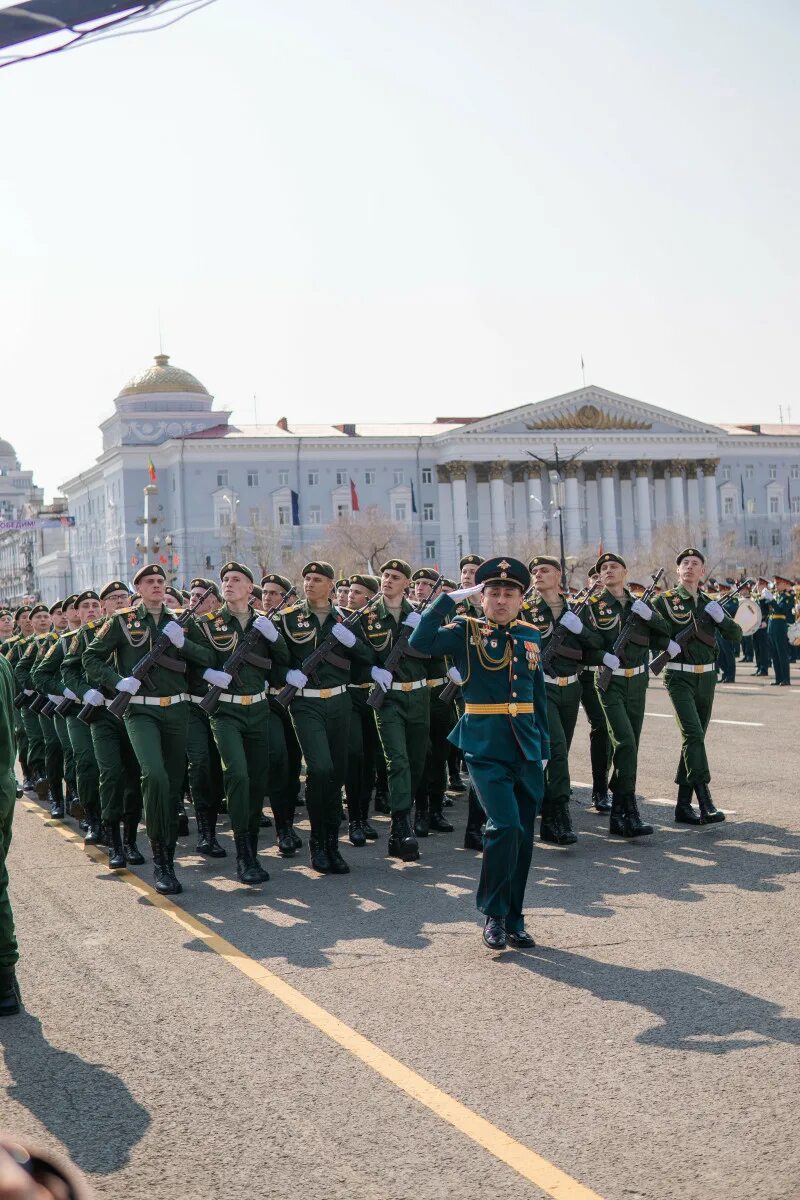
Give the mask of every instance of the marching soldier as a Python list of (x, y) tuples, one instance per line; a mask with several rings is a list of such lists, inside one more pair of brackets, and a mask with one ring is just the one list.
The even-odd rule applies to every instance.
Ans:
[[(30, 615), (30, 605), (21, 605), (14, 611), (14, 633), (3, 643), (1, 652), (11, 668), (13, 677), (15, 668), (23, 642), (31, 634)], [(28, 750), (27, 738), (21, 709), (14, 706), (14, 723), (17, 746), (17, 754), (22, 772), (22, 790), (32, 790), (34, 785), (30, 775), (27, 756)], [(14, 677), (15, 694), (20, 693)]]
[[(277, 847), (282, 857), (293, 857), (304, 843), (294, 827), (296, 808), (299, 802), (301, 786), (302, 753), (289, 712), (274, 699), (280, 687), (270, 686), (270, 711), (269, 729), (270, 751), (270, 764), (268, 777), (269, 799), (275, 822)], [(292, 586), (290, 579), (276, 573), (269, 573), (261, 581), (263, 611), (267, 612), (281, 605)]]
[[(709, 792), (710, 772), (704, 739), (711, 717), (716, 685), (716, 664), (719, 637), (734, 645), (741, 640), (742, 630), (718, 601), (713, 601), (701, 589), (705, 560), (703, 554), (695, 547), (686, 547), (676, 558), (678, 587), (665, 592), (654, 600), (653, 608), (667, 623), (670, 639), (667, 649), (672, 660), (665, 665), (664, 682), (674, 709), (682, 740), (682, 748), (675, 781), (679, 787), (674, 821), (684, 824), (698, 825), (724, 821), (724, 814), (716, 809)], [(674, 638), (691, 626), (695, 632), (683, 651)], [(707, 631), (696, 620), (704, 613), (716, 624), (716, 633)], [(692, 807), (692, 793), (697, 795), (701, 816), (696, 815)]]
[(558, 845), (571, 845), (577, 841), (569, 813), (570, 786), (569, 754), (581, 700), (580, 671), (585, 661), (599, 660), (604, 641), (594, 627), (591, 613), (598, 600), (593, 598), (582, 621), (561, 594), (561, 565), (558, 558), (539, 554), (528, 563), (535, 590), (530, 600), (523, 605), (523, 616), (538, 630), (542, 651), (546, 650), (557, 624), (564, 626), (567, 632), (545, 675), (547, 702), (547, 713), (551, 752), (546, 773), (540, 830), (540, 840)]
[[(350, 722), (348, 761), (345, 789), (348, 810), (349, 840), (354, 847), (364, 846), (368, 841), (377, 839), (378, 833), (369, 820), (369, 804), (376, 778), (376, 765), (382, 754), (373, 712), (367, 703), (372, 684), (369, 666), (353, 663), (352, 679), (349, 685), (352, 708)], [(347, 609), (353, 611), (362, 609), (379, 591), (379, 580), (372, 575), (354, 574), (350, 578)]]
[[(641, 600), (635, 600), (625, 586), (627, 570), (625, 561), (615, 553), (605, 552), (594, 565), (603, 590), (595, 608), (596, 625), (604, 640), (605, 651), (601, 662), (613, 672), (607, 691), (598, 693), (606, 718), (612, 749), (612, 774), (610, 782), (612, 797), (609, 832), (624, 837), (635, 837), (653, 834), (653, 827), (642, 822), (635, 796), (639, 739), (643, 723), (648, 677), (649, 646), (662, 650), (669, 642), (669, 629), (663, 617)], [(637, 618), (636, 627), (626, 649), (624, 664), (612, 651), (622, 627), (631, 614)]]
[[(47, 749), (47, 762), (48, 780), (51, 803), (50, 816), (54, 819), (62, 819), (65, 815), (65, 797), (61, 786), (67, 774), (67, 760), (62, 737), (70, 748), (70, 769), (74, 774), (74, 762), (65, 719), (54, 714), (50, 719), (40, 714), (40, 722)], [(65, 652), (74, 633), (68, 628), (60, 631), (56, 640), (50, 644), (45, 653), (39, 655), (31, 673), (31, 682), (36, 691), (47, 696), (50, 703), (59, 704), (64, 699), (61, 669)], [(58, 745), (58, 755), (53, 749), (51, 738), (56, 738)], [(74, 606), (75, 596), (68, 598)]]
[(774, 592), (768, 592), (768, 637), (775, 678), (771, 686), (790, 686), (790, 650), (788, 638), (788, 626), (794, 622), (794, 597), (792, 589), (792, 580), (785, 576), (776, 573), (774, 584)]
[(344, 577), (336, 580), (334, 587), (334, 594), (335, 604), (342, 609), (346, 609), (349, 601), (349, 588), (350, 582), (349, 578)]
[[(599, 666), (586, 664), (580, 672), (581, 694), (581, 702), (589, 727), (589, 742), (592, 785), (591, 803), (596, 811), (602, 813), (611, 813), (611, 801), (608, 794), (608, 779), (611, 756), (611, 747), (605, 715), (596, 687), (595, 678)], [(600, 579), (592, 569), (588, 574), (587, 581), (589, 586), (595, 585)]]
[(8, 873), (6, 863), (11, 841), (14, 810), (16, 798), (16, 782), (14, 774), (16, 743), (13, 720), (15, 687), (11, 668), (0, 654), (0, 1017), (13, 1015), (20, 1011), (21, 999), (14, 969), (19, 957), (12, 910), (8, 892)]
[[(430, 694), (430, 710), (429, 743), (422, 778), (415, 794), (415, 809), (414, 832), (417, 837), (427, 837), (430, 831), (452, 833), (454, 828), (443, 814), (448, 770), (448, 752), (451, 748), (448, 736), (455, 722), (455, 712), (453, 703), (441, 703), (442, 688), (449, 682), (447, 675), (447, 664), (442, 656), (429, 658), (427, 665), (427, 684)], [(414, 586), (414, 601), (421, 603), (428, 600), (439, 574), (430, 568), (420, 568), (412, 574), (411, 581)]]
[[(187, 725), (187, 753), (189, 786), (195, 813), (198, 838), (196, 852), (210, 858), (225, 858), (227, 853), (216, 838), (216, 827), (224, 796), (223, 775), (219, 752), (212, 732), (208, 714), (198, 704), (206, 693), (209, 685), (203, 677), (203, 667), (191, 662), (187, 667), (187, 685), (190, 696)], [(194, 605), (210, 589), (212, 590), (194, 611), (195, 621), (219, 608), (222, 600), (217, 584), (211, 580), (196, 576), (190, 582), (189, 604)]]
[(532, 852), (535, 816), (543, 794), (545, 766), (550, 752), (544, 679), (540, 664), (540, 639), (535, 627), (519, 618), (523, 596), (531, 577), (522, 563), (510, 558), (494, 558), (483, 563), (476, 572), (475, 587), (484, 589), (482, 617), (456, 616), (456, 603), (470, 595), (460, 591), (439, 597), (423, 614), (411, 640), (416, 650), (452, 659), (463, 679), (464, 713), (449, 737), (463, 749), (470, 774), (487, 816), (482, 868), (476, 903), (486, 918), (482, 939), (491, 950), (534, 947), (534, 939), (525, 929), (522, 908)]
[(14, 635), (14, 619), (13, 612), (8, 607), (0, 607), (0, 653), (3, 647)]
[[(139, 569), (133, 581), (141, 596), (140, 604), (122, 609), (100, 627), (83, 655), (83, 667), (91, 687), (129, 693), (131, 700), (124, 718), (141, 773), (146, 826), (152, 849), (156, 890), (163, 894), (177, 894), (183, 890), (174, 872), (174, 854), (177, 840), (178, 808), (186, 767), (187, 693), (182, 690), (185, 661), (199, 661), (193, 645), (165, 604), (165, 572), (159, 564), (150, 564)], [(130, 673), (163, 632), (180, 656), (164, 655), (150, 674), (147, 695), (139, 695), (142, 684)]]
[[(62, 694), (73, 703), (65, 719), (74, 757), (78, 795), (86, 824), (84, 845), (98, 845), (105, 835), (101, 829), (102, 815), (100, 801), (99, 770), (91, 727), (77, 718), (83, 704), (91, 703), (95, 706), (105, 704), (104, 696), (92, 688), (84, 670), (82, 659), (85, 649), (93, 639), (100, 625), (101, 607), (98, 594), (92, 589), (87, 589), (76, 596), (76, 612), (82, 624), (65, 645), (61, 667)], [(112, 831), (112, 855), (119, 852), (120, 847), (114, 844)]]
[(38, 716), (29, 709), (35, 693), (30, 677), (39, 650), (45, 639), (50, 642), (49, 634), (51, 619), (48, 607), (42, 603), (37, 603), (30, 610), (31, 634), (21, 641), (18, 647), (14, 668), (15, 679), (19, 690), (25, 695), (27, 702), (22, 711), (22, 718), (27, 738), (27, 759), (30, 779), (42, 799), (46, 793), (47, 782), (46, 773), (46, 748)]

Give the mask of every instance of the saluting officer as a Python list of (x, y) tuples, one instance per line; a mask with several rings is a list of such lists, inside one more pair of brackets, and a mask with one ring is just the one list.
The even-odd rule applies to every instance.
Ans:
[[(731, 644), (741, 642), (742, 629), (717, 601), (713, 601), (700, 587), (704, 572), (705, 557), (696, 547), (687, 547), (676, 556), (678, 587), (665, 592), (654, 600), (653, 607), (667, 622), (670, 638), (668, 649), (672, 660), (665, 665), (664, 682), (674, 709), (683, 742), (675, 780), (679, 788), (674, 818), (677, 823), (697, 825), (724, 821), (724, 814), (714, 806), (709, 789), (710, 772), (704, 739), (711, 716), (717, 679), (718, 637), (697, 625), (696, 618), (704, 613), (714, 621), (717, 635)], [(674, 638), (691, 625), (695, 631), (682, 651)], [(700, 816), (696, 815), (692, 807), (693, 791), (698, 797)]]
[(525, 929), (522, 908), (532, 852), (535, 816), (543, 794), (545, 766), (550, 753), (545, 686), (540, 663), (541, 642), (536, 628), (519, 618), (523, 595), (530, 582), (530, 574), (520, 561), (503, 557), (486, 560), (476, 571), (475, 588), (484, 590), (482, 617), (456, 616), (456, 603), (466, 595), (459, 591), (439, 597), (424, 613), (411, 638), (414, 647), (428, 654), (444, 655), (453, 660), (463, 679), (464, 714), (449, 737), (463, 750), (469, 772), (487, 816), (482, 867), (476, 903), (486, 917), (482, 940), (492, 950), (503, 950), (508, 943), (515, 947), (534, 947), (534, 939)]

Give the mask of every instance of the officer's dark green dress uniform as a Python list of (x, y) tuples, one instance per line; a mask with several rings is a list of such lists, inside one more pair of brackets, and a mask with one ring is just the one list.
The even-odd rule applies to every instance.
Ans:
[[(22, 711), (15, 706), (14, 711), (14, 724), (17, 743), (17, 755), (19, 759), (23, 777), (23, 787), (29, 788), (33, 785), (28, 764), (27, 751), (28, 751), (27, 738)], [(15, 669), (22, 646), (25, 640), (18, 628), (17, 632), (4, 642), (1, 653), (6, 660), (12, 672), (14, 679), (15, 695), (18, 695), (20, 690), (16, 682)], [(14, 613), (15, 624), (23, 614), (27, 615), (30, 611), (30, 605), (24, 605), (17, 608)]]
[[(427, 654), (445, 655), (454, 662), (463, 677), (464, 712), (449, 738), (461, 748), (487, 818), (481, 875), (476, 905), (489, 918), (499, 918), (510, 937), (524, 930), (522, 907), (532, 852), (535, 818), (544, 790), (542, 762), (550, 756), (545, 683), (540, 664), (540, 637), (528, 621), (516, 620), (502, 627), (486, 619), (455, 616), (455, 602), (443, 594), (425, 611), (411, 638), (413, 647)], [(524, 592), (531, 578), (524, 565), (512, 559), (492, 559), (479, 566), (475, 583), (515, 580)]]
[[(351, 649), (337, 643), (336, 648), (318, 668), (305, 687), (297, 691), (290, 707), (291, 717), (306, 764), (305, 798), (311, 827), (310, 849), (312, 866), (324, 873), (346, 873), (349, 869), (338, 851), (338, 839), (342, 789), (346, 778), (349, 740), (351, 663), (372, 664), (374, 658), (355, 628), (356, 640)], [(285, 639), (292, 669), (300, 669), (305, 658), (327, 637), (334, 625), (342, 621), (342, 613), (331, 604), (322, 622), (306, 600), (281, 612), (275, 622)], [(335, 573), (330, 565), (320, 561), (305, 565), (303, 573), (324, 574), (333, 581)]]
[[(367, 664), (353, 662), (351, 669), (351, 681), (348, 687), (351, 697), (348, 756), (345, 790), (348, 812), (349, 839), (352, 845), (360, 847), (379, 836), (369, 819), (369, 807), (376, 776), (377, 761), (382, 755), (373, 710), (367, 702), (373, 684)], [(379, 586), (377, 578), (371, 575), (355, 574), (350, 577), (351, 581), (375, 595)]]
[[(242, 883), (266, 882), (269, 874), (258, 864), (257, 849), (259, 827), (270, 762), (269, 722), (270, 714), (268, 699), (270, 678), (273, 669), (283, 677), (289, 664), (289, 655), (282, 637), (270, 643), (259, 633), (255, 647), (239, 666), (238, 675), (221, 694), (217, 708), (210, 718), (210, 727), (220, 755), (227, 806), (236, 847), (237, 871)], [(197, 617), (188, 631), (190, 638), (197, 643), (205, 667), (220, 671), (243, 637), (247, 635), (260, 614), (250, 607), (246, 614), (236, 616), (224, 602), (217, 611)], [(240, 564), (228, 564), (221, 571), (236, 570), (250, 575)]]
[[(790, 648), (788, 638), (788, 627), (794, 622), (794, 596), (790, 590), (781, 592), (776, 590), (768, 604), (768, 621), (767, 630), (774, 674), (774, 684), (778, 686), (790, 686)], [(783, 577), (776, 576), (776, 584)]]
[[(635, 631), (626, 648), (624, 661), (614, 673), (606, 693), (598, 692), (608, 726), (612, 752), (610, 832), (628, 837), (653, 833), (652, 827), (641, 822), (635, 795), (638, 759), (638, 747), (643, 723), (648, 683), (648, 665), (651, 647), (657, 651), (664, 649), (669, 641), (669, 628), (663, 617), (655, 609), (649, 622), (637, 617)], [(636, 598), (626, 588), (620, 601), (605, 588), (593, 609), (597, 628), (604, 640), (604, 651), (610, 653)], [(610, 558), (625, 564), (619, 557), (608, 552), (597, 561), (596, 569), (598, 573), (602, 563)]]
[[(566, 632), (563, 643), (545, 675), (548, 723), (551, 753), (545, 775), (545, 784), (540, 831), (541, 840), (558, 845), (571, 845), (577, 841), (569, 813), (570, 787), (569, 754), (581, 701), (581, 687), (580, 674), (584, 664), (599, 661), (604, 640), (594, 626), (592, 613), (598, 602), (594, 597), (582, 612), (582, 629), (580, 633)], [(535, 592), (524, 608), (524, 618), (532, 623), (539, 634), (543, 653), (547, 648), (558, 622), (570, 605), (566, 604), (555, 613), (543, 598)], [(541, 556), (531, 562), (551, 561)], [(553, 560), (556, 566), (560, 567), (558, 560)]]
[[(217, 840), (216, 831), (219, 814), (222, 810), (225, 795), (220, 754), (212, 732), (209, 715), (200, 706), (200, 702), (207, 693), (209, 685), (203, 678), (203, 666), (189, 662), (187, 666), (187, 687), (190, 697), (187, 724), (187, 752), (189, 785), (196, 818), (198, 837), (196, 852), (212, 858), (226, 857), (226, 851)], [(209, 585), (210, 581), (193, 579), (190, 587)], [(207, 618), (209, 613), (194, 617), (194, 625)]]
[(13, 719), (15, 687), (12, 672), (5, 658), (0, 658), (0, 1016), (11, 1015), (19, 1010), (19, 992), (16, 984), (14, 967), (19, 957), (12, 910), (8, 893), (8, 873), (6, 863), (12, 836), (12, 828), (16, 794), (14, 767), (16, 756), (16, 742)]
[[(42, 791), (46, 780), (46, 748), (38, 716), (30, 710), (29, 704), (22, 711), (22, 721), (26, 732), (28, 769), (32, 784)], [(32, 700), (34, 691), (30, 675), (38, 654), (39, 649), (46, 638), (48, 648), (52, 641), (48, 633), (38, 634), (33, 633), (18, 644), (14, 668), (14, 675), (18, 689), (24, 693)], [(40, 612), (47, 612), (47, 606), (38, 603), (31, 610), (31, 617)]]
[[(716, 686), (717, 641), (715, 633), (696, 628), (696, 632), (683, 651), (665, 665), (663, 680), (673, 706), (682, 741), (681, 753), (675, 778), (679, 790), (675, 816), (677, 823), (692, 824), (714, 823), (724, 819), (724, 814), (718, 811), (712, 803), (708, 786), (711, 778), (705, 743), (705, 736), (711, 716)], [(710, 602), (710, 598), (700, 589), (695, 597), (682, 585), (663, 593), (654, 600), (653, 608), (666, 620), (672, 641), (690, 626)], [(742, 628), (727, 614), (723, 621), (716, 626), (716, 633), (734, 644), (741, 640)], [(696, 816), (691, 806), (693, 792), (697, 794), (701, 816)]]
[[(70, 780), (75, 781), (74, 757), (65, 718), (54, 714), (49, 720), (53, 733), (58, 740), (60, 755), (54, 762), (48, 747), (48, 779), (52, 800), (50, 814), (54, 819), (61, 819), (65, 814), (64, 797), (58, 785), (63, 776), (70, 791)], [(60, 703), (63, 697), (62, 667), (65, 653), (73, 636), (73, 631), (67, 630), (58, 635), (58, 640), (51, 644), (44, 655), (40, 655), (31, 673), (31, 681), (38, 692), (51, 696), (58, 696)], [(48, 731), (45, 724), (49, 718), (41, 716), (40, 720), (43, 724), (43, 733), (47, 742)], [(75, 791), (74, 785), (71, 794)]]
[[(61, 672), (64, 687), (77, 698), (66, 715), (67, 727), (74, 754), (78, 795), (88, 826), (85, 836), (85, 844), (98, 844), (103, 836), (101, 829), (102, 813), (100, 795), (100, 770), (96, 754), (92, 726), (79, 720), (78, 715), (84, 704), (84, 699), (91, 686), (83, 665), (83, 654), (103, 622), (104, 618), (87, 622), (74, 632), (65, 649)], [(93, 725), (106, 718), (106, 714), (94, 718)], [(114, 695), (110, 689), (105, 695)], [(109, 722), (115, 718), (108, 717)]]

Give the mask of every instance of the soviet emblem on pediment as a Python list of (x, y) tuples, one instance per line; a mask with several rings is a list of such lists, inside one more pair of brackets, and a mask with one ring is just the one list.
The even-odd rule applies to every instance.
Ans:
[(646, 430), (652, 427), (650, 422), (610, 414), (591, 404), (586, 404), (572, 412), (545, 416), (536, 421), (527, 423), (527, 428), (533, 430), (558, 429), (636, 430)]

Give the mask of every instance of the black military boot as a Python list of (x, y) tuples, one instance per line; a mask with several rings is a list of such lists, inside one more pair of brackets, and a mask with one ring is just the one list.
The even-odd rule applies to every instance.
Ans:
[(370, 822), (367, 815), (364, 815), (361, 820), (361, 825), (367, 841), (373, 841), (378, 839), (379, 835), (377, 830)]
[(330, 873), (331, 867), (324, 832), (313, 824), (309, 840), (310, 860), (312, 868), (319, 873)]
[(176, 845), (166, 846), (165, 851), (166, 863), (173, 889), (173, 894), (180, 894), (183, 890), (182, 886), (175, 873), (174, 860)]
[(122, 833), (120, 823), (117, 819), (109, 823), (111, 840), (108, 863), (109, 869), (115, 870), (123, 868), (127, 866), (127, 860), (124, 851)]
[(556, 805), (549, 797), (544, 797), (542, 805), (539, 840), (552, 844), (560, 844), (560, 836), (561, 832), (558, 817), (558, 811)]
[(475, 826), (467, 825), (464, 837), (464, 848), (470, 850), (483, 851), (483, 835), (481, 826)]
[(166, 895), (178, 894), (182, 890), (172, 870), (166, 848), (160, 841), (151, 839), (151, 844), (154, 874), (154, 887), (159, 894)]
[(181, 798), (178, 808), (178, 814), (177, 837), (186, 837), (189, 833), (189, 828), (188, 817), (186, 813), (183, 798)]
[(624, 819), (624, 807), (623, 798), (616, 795), (612, 795), (612, 804), (610, 812), (609, 825), (609, 834), (620, 836), (626, 836), (624, 830), (625, 826)]
[(375, 812), (384, 815), (389, 815), (391, 811), (388, 802), (388, 793), (386, 790), (376, 786), (375, 795)]
[(267, 882), (270, 877), (266, 869), (262, 866), (258, 856), (258, 833), (249, 834), (252, 855), (256, 868), (260, 875), (262, 882)]
[(410, 810), (393, 813), (387, 851), (390, 856), (397, 857), (407, 862), (417, 860), (419, 856), (419, 846), (411, 825), (410, 816)]
[(428, 837), (430, 829), (429, 806), (428, 796), (419, 793), (416, 798), (413, 828), (414, 835), (418, 838), (424, 838)]
[(100, 814), (94, 807), (89, 807), (86, 811), (87, 826), (84, 838), (84, 845), (98, 845), (103, 844), (103, 834), (101, 830), (101, 821)]
[(137, 843), (138, 827), (139, 821), (134, 817), (125, 817), (123, 824), (123, 849), (128, 865), (141, 865), (146, 861), (139, 849)]
[(339, 849), (339, 830), (338, 821), (328, 828), (326, 838), (326, 846), (328, 858), (330, 864), (329, 873), (336, 874), (345, 874), (350, 872), (350, 868), (342, 856)]
[(643, 823), (640, 816), (635, 796), (629, 794), (624, 800), (623, 831), (623, 837), (632, 838), (641, 836), (652, 835), (654, 831), (651, 825)]
[(6, 968), (0, 968), (0, 1017), (10, 1016), (19, 1013), (21, 1006), (21, 997), (18, 983), (15, 972), (15, 968), (11, 966)]
[(253, 854), (251, 841), (249, 833), (234, 834), (234, 840), (236, 852), (236, 869), (238, 879), (243, 883), (251, 885), (261, 884), (262, 880)]
[(695, 825), (703, 824), (702, 817), (697, 815), (693, 809), (692, 805), (693, 787), (688, 784), (679, 784), (674, 818), (676, 823)]
[(289, 831), (289, 835), (293, 843), (296, 850), (302, 848), (303, 842), (295, 829), (293, 824), (295, 816), (295, 805), (290, 805), (287, 809), (287, 823)]
[(591, 803), (597, 812), (604, 813), (610, 812), (612, 807), (612, 803), (607, 790), (604, 791), (592, 790)]
[(262, 809), (259, 824), (260, 828), (271, 828), (273, 824), (272, 818)]
[(578, 839), (577, 835), (574, 831), (571, 820), (568, 800), (562, 800), (556, 804), (556, 818), (559, 831), (559, 837), (558, 844), (562, 846), (574, 845)]
[(715, 807), (710, 792), (709, 787), (707, 783), (696, 784), (694, 790), (697, 796), (700, 810), (701, 820), (703, 824), (719, 823), (725, 821), (725, 815)]
[(454, 831), (454, 826), (443, 816), (443, 798), (433, 799), (432, 797), (429, 803), (429, 827), (433, 832), (449, 833)]
[(296, 853), (296, 848), (294, 840), (291, 835), (291, 828), (289, 825), (276, 823), (276, 844), (281, 856), (285, 858), (294, 857)]
[(449, 773), (448, 782), (448, 787), (450, 791), (459, 794), (463, 794), (466, 790), (462, 777), (457, 769), (451, 769)]
[(355, 847), (359, 848), (365, 846), (367, 842), (366, 834), (361, 819), (348, 821), (348, 832), (350, 843)]

